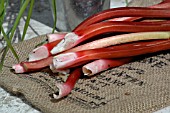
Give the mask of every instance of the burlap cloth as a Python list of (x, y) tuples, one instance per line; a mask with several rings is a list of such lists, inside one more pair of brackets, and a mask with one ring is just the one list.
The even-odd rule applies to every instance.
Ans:
[[(0, 86), (4, 87), (7, 90), (15, 94), (22, 94), (28, 102), (30, 102), (34, 107), (39, 109), (45, 113), (149, 113), (160, 109), (170, 105), (170, 50), (158, 53), (144, 57), (140, 57), (137, 61), (115, 68), (106, 71), (101, 73), (96, 76), (89, 79), (87, 78), (83, 78), (79, 80), (71, 94), (65, 98), (58, 101), (54, 101), (50, 98), (49, 94), (53, 93), (56, 89), (55, 84), (56, 81), (60, 82), (60, 78), (54, 74), (50, 74), (46, 72), (40, 72), (25, 74), (15, 74), (10, 71), (10, 67), (17, 62), (10, 51), (7, 54), (5, 61), (5, 65), (2, 72), (0, 74)], [(15, 44), (15, 49), (16, 49), (21, 61), (26, 60), (30, 51), (34, 48), (36, 44), (40, 42), (46, 38), (46, 36), (40, 36), (27, 41), (21, 43)]]

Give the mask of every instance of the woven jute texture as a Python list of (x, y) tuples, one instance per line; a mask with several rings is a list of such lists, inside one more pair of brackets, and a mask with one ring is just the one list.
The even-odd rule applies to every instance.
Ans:
[[(56, 81), (60, 82), (61, 79), (56, 75), (45, 71), (31, 73), (25, 74), (15, 74), (10, 71), (10, 67), (17, 62), (10, 51), (7, 54), (5, 61), (5, 65), (2, 72), (0, 74), (0, 86), (4, 87), (7, 90), (15, 94), (22, 94), (28, 102), (45, 113), (149, 113), (160, 109), (166, 107), (170, 105), (170, 50), (158, 53), (156, 53), (151, 55), (139, 57), (136, 61), (122, 66), (105, 71), (91, 78), (83, 78), (78, 81), (75, 87), (70, 95), (65, 98), (58, 101), (52, 101), (49, 95), (55, 91), (56, 87), (55, 85)], [(21, 61), (25, 61), (27, 58), (29, 53), (35, 46), (37, 44), (46, 39), (46, 35), (38, 37), (13, 45), (19, 55)]]

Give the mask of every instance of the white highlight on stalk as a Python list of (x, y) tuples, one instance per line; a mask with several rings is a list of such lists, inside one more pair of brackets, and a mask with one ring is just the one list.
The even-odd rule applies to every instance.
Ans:
[(22, 67), (20, 64), (15, 64), (17, 65), (12, 66), (12, 69), (14, 69), (15, 73), (23, 73), (24, 71), (23, 65)]
[(54, 57), (53, 60), (53, 64), (56, 69), (59, 69), (64, 67), (68, 65), (66, 64), (72, 63), (77, 57), (78, 56), (74, 53), (71, 52), (69, 53), (60, 54)]
[(72, 32), (67, 34), (66, 35), (62, 41), (61, 39), (61, 42), (51, 50), (51, 54), (56, 54), (60, 52), (64, 51), (73, 47), (74, 45), (75, 47), (76, 42), (79, 38), (79, 36)]
[(46, 46), (42, 46), (38, 47), (32, 51), (29, 55), (29, 61), (34, 61), (39, 60), (45, 58), (47, 58), (49, 54), (48, 50)]

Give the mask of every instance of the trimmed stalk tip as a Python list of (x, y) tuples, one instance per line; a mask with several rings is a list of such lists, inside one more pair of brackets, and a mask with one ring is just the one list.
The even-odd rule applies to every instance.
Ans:
[(20, 64), (15, 64), (17, 65), (12, 66), (12, 70), (16, 73), (24, 73), (25, 71), (24, 67)]
[(64, 66), (68, 63), (72, 63), (74, 60), (75, 59), (77, 58), (77, 54), (70, 52), (71, 53), (67, 53), (56, 55), (58, 56), (53, 57), (53, 65), (55, 69), (58, 69)]
[(66, 96), (71, 92), (72, 88), (70, 88), (70, 86), (64, 83), (63, 84), (59, 83), (56, 84), (56, 85), (58, 88), (56, 92), (52, 94), (53, 99), (58, 99), (62, 98)]
[(61, 39), (61, 42), (54, 47), (51, 51), (51, 54), (56, 54), (62, 52), (75, 46), (76, 45), (75, 41), (76, 43), (79, 38), (79, 36), (72, 32), (73, 33), (70, 33), (66, 34), (66, 35), (62, 41)]
[(37, 48), (32, 51), (29, 55), (29, 61), (34, 61), (46, 58), (49, 56), (48, 48), (45, 46), (41, 46)]

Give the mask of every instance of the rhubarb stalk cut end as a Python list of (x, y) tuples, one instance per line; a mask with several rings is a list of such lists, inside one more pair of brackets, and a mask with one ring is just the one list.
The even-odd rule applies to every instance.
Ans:
[(67, 66), (68, 63), (70, 65), (73, 61), (74, 63), (74, 61), (78, 56), (77, 57), (76, 53), (70, 53), (72, 52), (68, 53), (60, 54), (54, 57), (53, 60), (53, 65), (55, 68), (56, 69), (62, 69), (66, 66)]
[(100, 59), (98, 60), (96, 60), (83, 66), (82, 69), (82, 70), (84, 74), (85, 75), (90, 76), (98, 73), (104, 70), (108, 69), (108, 62), (111, 60)]
[(54, 99), (59, 99), (64, 97), (68, 95), (71, 91), (72, 90), (68, 85), (64, 84), (57, 83), (56, 86), (57, 84), (58, 90), (58, 91), (52, 95)]
[(51, 50), (51, 54), (56, 54), (62, 52), (75, 46), (77, 41), (79, 38), (79, 36), (72, 32), (73, 33), (70, 33), (66, 34), (66, 35), (62, 41), (61, 39), (61, 42)]
[(86, 75), (88, 76), (92, 74), (92, 71), (86, 67), (83, 67), (82, 70), (85, 76)]
[(48, 48), (45, 46), (41, 46), (37, 48), (32, 51), (29, 55), (29, 61), (34, 61), (43, 59), (48, 57), (49, 55)]
[(24, 67), (19, 64), (15, 64), (17, 65), (12, 66), (12, 69), (14, 69), (14, 72), (17, 73), (24, 73), (24, 69), (25, 71)]

